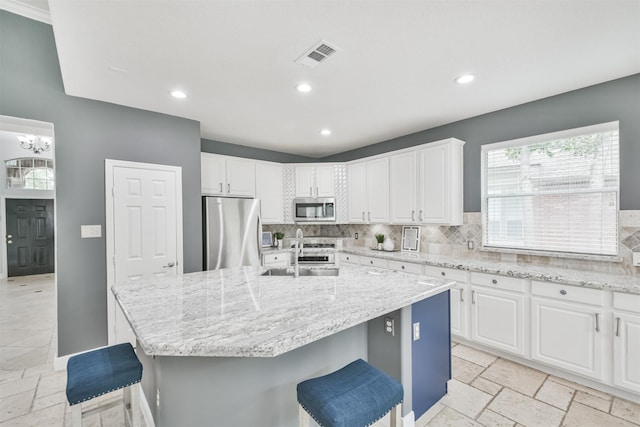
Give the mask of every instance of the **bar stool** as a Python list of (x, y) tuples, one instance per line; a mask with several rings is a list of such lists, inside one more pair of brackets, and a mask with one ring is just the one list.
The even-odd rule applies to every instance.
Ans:
[(400, 383), (361, 359), (359, 359), (334, 372), (327, 375), (303, 381), (297, 385), (297, 398), (299, 405), (299, 426), (304, 427), (309, 427), (309, 414), (321, 427), (364, 427), (373, 424), (391, 411), (391, 427), (398, 427), (397, 419), (399, 415), (403, 398), (403, 388)]
[[(116, 398), (94, 409), (83, 411), (81, 403), (124, 387), (124, 401), (125, 425), (138, 427), (140, 418), (139, 398), (142, 373), (142, 365), (136, 355), (130, 343), (124, 343), (72, 356), (69, 360), (67, 366), (67, 378), (66, 395), (72, 411), (72, 426), (77, 427), (82, 426), (82, 418), (116, 406), (121, 402), (121, 398)], [(127, 409), (127, 404), (131, 409), (131, 415)]]

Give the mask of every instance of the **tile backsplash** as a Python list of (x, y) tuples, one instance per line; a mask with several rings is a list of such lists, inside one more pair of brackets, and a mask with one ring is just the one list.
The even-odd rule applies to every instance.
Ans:
[[(636, 275), (640, 276), (640, 267), (634, 267), (632, 263), (632, 252), (640, 252), (640, 210), (628, 210), (619, 212), (619, 257), (622, 262), (596, 261), (596, 260), (550, 256), (529, 255), (481, 250), (482, 228), (481, 213), (464, 213), (464, 224), (459, 226), (421, 226), (421, 238), (420, 248), (421, 252), (467, 258), (469, 257), (522, 264), (538, 265), (594, 271)], [(301, 228), (306, 236), (338, 237), (345, 239), (344, 245), (375, 247), (375, 234), (383, 234), (393, 240), (397, 249), (401, 243), (402, 225), (366, 224), (299, 225), (295, 224), (283, 224), (281, 225), (264, 225), (264, 231), (279, 231), (285, 233), (285, 238), (295, 236), (296, 228)], [(472, 242), (474, 249), (469, 249), (468, 242)], [(354, 239), (357, 232), (358, 240)]]

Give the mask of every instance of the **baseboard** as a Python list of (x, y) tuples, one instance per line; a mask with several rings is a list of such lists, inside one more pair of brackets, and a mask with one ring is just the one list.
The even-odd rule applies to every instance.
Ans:
[(139, 387), (140, 397), (139, 396), (140, 407), (145, 423), (146, 427), (155, 427), (155, 423), (153, 418), (149, 404), (143, 391), (142, 387)]

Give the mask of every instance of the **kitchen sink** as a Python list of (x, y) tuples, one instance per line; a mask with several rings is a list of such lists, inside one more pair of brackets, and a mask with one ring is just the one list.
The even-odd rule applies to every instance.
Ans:
[[(339, 276), (339, 268), (310, 269), (308, 268), (299, 268), (299, 276)], [(294, 272), (293, 269), (281, 268), (271, 268), (263, 273), (262, 276), (294, 276)]]

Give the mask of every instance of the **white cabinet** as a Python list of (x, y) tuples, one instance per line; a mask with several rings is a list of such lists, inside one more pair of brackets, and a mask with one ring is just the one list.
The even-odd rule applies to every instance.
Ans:
[(348, 221), (351, 223), (385, 223), (389, 221), (389, 167), (388, 158), (384, 157), (364, 162), (351, 163), (347, 167), (348, 197)]
[(451, 330), (452, 334), (464, 338), (468, 338), (468, 316), (467, 303), (468, 299), (467, 272), (462, 270), (443, 268), (432, 266), (424, 266), (424, 274), (430, 276), (455, 280), (456, 284), (450, 289), (450, 316)]
[(390, 155), (390, 219), (392, 223), (425, 223), (459, 225), (463, 223), (463, 141), (451, 138), (443, 141), (426, 144), (419, 149), (400, 152)]
[(279, 252), (275, 253), (267, 253), (263, 254), (263, 266), (268, 267), (282, 267), (284, 268), (289, 267), (290, 253), (288, 252)]
[(532, 286), (531, 313), (532, 324), (531, 335), (531, 358), (536, 360), (596, 379), (602, 379), (603, 374), (602, 363), (603, 334), (602, 329), (603, 316), (602, 301), (602, 291), (598, 290), (533, 281)]
[(613, 357), (614, 355), (613, 366), (614, 370), (613, 377), (613, 383), (617, 386), (636, 393), (640, 393), (640, 295), (637, 295), (614, 292), (613, 297), (614, 334)]
[(422, 265), (414, 263), (401, 261), (389, 260), (388, 263), (388, 268), (394, 270), (415, 274), (422, 274)]
[(335, 197), (335, 169), (333, 165), (317, 165), (313, 166), (295, 166), (296, 192), (295, 190), (296, 197)]
[(388, 268), (388, 260), (379, 258), (362, 256), (360, 258), (360, 265), (365, 266), (367, 266), (379, 268)]
[(520, 355), (526, 355), (525, 340), (525, 298), (523, 292), (524, 284), (521, 279), (490, 275), (482, 273), (471, 273), (471, 306), (472, 340), (506, 351)]
[(342, 264), (353, 264), (358, 265), (360, 261), (360, 257), (356, 255), (344, 253), (340, 253), (338, 254), (339, 258), (339, 262)]
[(418, 222), (425, 223), (459, 225), (463, 224), (463, 148), (464, 142), (456, 139), (450, 139), (447, 143), (437, 144), (430, 144), (418, 152)]
[(209, 153), (201, 153), (201, 184), (202, 194), (228, 196), (255, 197), (255, 161), (246, 159), (217, 155)]
[(261, 218), (263, 224), (281, 224), (284, 222), (283, 217), (283, 176), (282, 165), (277, 163), (257, 162), (255, 166), (255, 180), (256, 198), (261, 200)]

